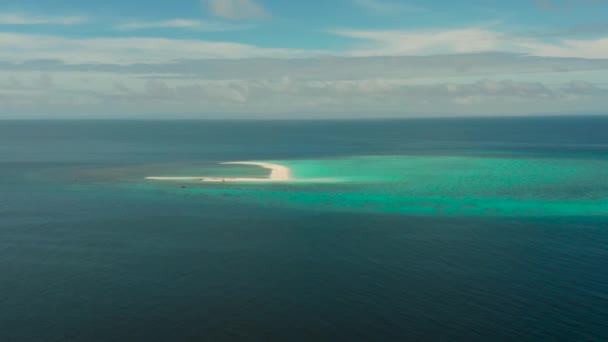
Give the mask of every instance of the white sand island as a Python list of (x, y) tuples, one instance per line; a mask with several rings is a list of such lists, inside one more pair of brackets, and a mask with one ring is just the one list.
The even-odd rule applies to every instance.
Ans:
[(233, 178), (225, 177), (227, 178), (219, 177), (146, 177), (147, 180), (168, 181), (194, 181), (218, 183), (225, 182), (286, 182), (292, 180), (291, 171), (288, 167), (282, 165), (263, 162), (227, 162), (221, 164), (226, 165), (246, 165), (257, 166), (271, 170), (270, 174), (268, 178)]

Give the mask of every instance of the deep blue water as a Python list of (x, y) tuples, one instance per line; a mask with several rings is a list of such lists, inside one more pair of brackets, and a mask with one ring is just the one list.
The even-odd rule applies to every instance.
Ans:
[(530, 217), (418, 216), (325, 210), (322, 205), (309, 209), (264, 205), (264, 200), (240, 203), (162, 187), (155, 189), (135, 186), (149, 170), (234, 160), (329, 158), (364, 155), (494, 155), (533, 158), (573, 158), (604, 159), (608, 158), (608, 117), (581, 118), (463, 119), (361, 121), (0, 121), (0, 341), (65, 341), (281, 340), (298, 341), (414, 340), (477, 341), (513, 340), (608, 341), (608, 217)]

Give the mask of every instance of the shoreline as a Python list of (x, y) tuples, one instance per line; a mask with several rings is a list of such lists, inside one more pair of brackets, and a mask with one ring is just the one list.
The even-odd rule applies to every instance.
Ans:
[(193, 181), (217, 183), (234, 182), (286, 182), (292, 180), (291, 171), (288, 167), (278, 164), (262, 162), (225, 162), (221, 165), (239, 165), (258, 166), (270, 170), (270, 174), (268, 178), (254, 178), (232, 177), (193, 177), (195, 176), (187, 177), (156, 177), (158, 176), (145, 177), (146, 180), (171, 181)]

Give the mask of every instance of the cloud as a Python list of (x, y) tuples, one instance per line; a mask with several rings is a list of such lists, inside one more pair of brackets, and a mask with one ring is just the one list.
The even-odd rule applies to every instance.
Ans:
[(590, 39), (582, 40), (564, 39), (552, 44), (539, 41), (527, 41), (520, 44), (523, 47), (529, 50), (531, 54), (539, 56), (568, 57), (577, 57), (601, 59), (608, 58), (608, 38), (600, 38), (598, 39)]
[(38, 56), (47, 60), (57, 60), (69, 63), (98, 63), (121, 64), (168, 61), (183, 59), (229, 59), (265, 57), (286, 58), (300, 57), (314, 54), (314, 51), (273, 48), (262, 48), (251, 45), (227, 42), (218, 42), (189, 39), (145, 38), (96, 38), (88, 39), (66, 38), (54, 36), (11, 33), (0, 33), (0, 61), (25, 61), (34, 56)]
[(43, 16), (36, 16), (20, 14), (10, 13), (0, 13), (0, 25), (78, 25), (86, 23), (90, 20), (86, 17), (78, 16), (61, 16), (57, 17)]
[(191, 108), (204, 105), (203, 112), (210, 113), (215, 111), (248, 113), (255, 112), (285, 113), (303, 111), (308, 115), (335, 112), (348, 116), (363, 110), (374, 110), (372, 116), (384, 113), (396, 112), (403, 116), (418, 116), (430, 113), (460, 114), (467, 113), (480, 113), (484, 115), (511, 114), (527, 114), (535, 107), (540, 111), (559, 111), (560, 106), (566, 107), (573, 104), (579, 110), (594, 107), (606, 107), (603, 98), (608, 94), (608, 90), (584, 81), (574, 81), (550, 85), (540, 82), (520, 82), (509, 80), (481, 80), (470, 83), (403, 84), (392, 80), (322, 81), (300, 81), (289, 78), (274, 80), (246, 80), (181, 82), (149, 80), (139, 95), (148, 102), (176, 106), (183, 104)]
[(270, 16), (270, 13), (261, 5), (254, 0), (203, 0), (203, 3), (207, 3), (210, 12), (215, 16), (227, 19), (245, 19), (266, 18)]
[(173, 101), (204, 102), (213, 104), (238, 103), (243, 103), (247, 101), (246, 94), (243, 94), (248, 91), (248, 87), (247, 82), (239, 82), (235, 81), (229, 82), (203, 82), (171, 86), (166, 81), (160, 80), (149, 80), (145, 83), (143, 92), (140, 95), (144, 98), (148, 98), (159, 99), (163, 101)]
[(531, 82), (521, 82), (510, 80), (492, 80), (484, 79), (472, 83), (464, 84), (450, 83), (408, 87), (402, 88), (406, 91), (420, 96), (435, 97), (445, 97), (455, 101), (474, 98), (478, 101), (486, 101), (495, 99), (514, 98), (525, 100), (548, 99), (554, 99), (558, 100), (569, 99), (575, 96), (586, 97), (602, 96), (608, 94), (608, 89), (602, 88), (591, 83), (583, 81), (573, 81), (552, 85), (546, 84), (539, 81)]
[(114, 84), (114, 88), (120, 92), (122, 93), (129, 94), (133, 94), (134, 92), (131, 88), (127, 87), (123, 82), (119, 81), (115, 81)]
[(421, 55), (451, 53), (465, 53), (495, 51), (501, 51), (501, 48), (507, 48), (502, 51), (511, 51), (505, 44), (507, 40), (504, 34), (498, 32), (480, 28), (466, 28), (462, 29), (440, 30), (412, 30), (408, 31), (394, 30), (335, 30), (330, 32), (338, 35), (370, 42), (373, 44), (357, 46), (353, 51), (353, 55), (375, 55), (379, 56), (386, 55)]
[(36, 108), (51, 111), (94, 114), (98, 112), (110, 117), (115, 113), (131, 113), (131, 117), (160, 113), (190, 113), (185, 117), (245, 117), (254, 113), (258, 117), (274, 117), (287, 115), (287, 117), (317, 117), (325, 115), (352, 117), (364, 113), (368, 116), (398, 116), (405, 117), (472, 114), (488, 116), (497, 115), (578, 111), (607, 109), (604, 99), (608, 94), (608, 89), (586, 81), (573, 81), (551, 84), (538, 81), (523, 82), (506, 79), (484, 79), (466, 83), (442, 82), (425, 84), (407, 83), (397, 80), (375, 79), (344, 81), (299, 80), (288, 77), (273, 80), (253, 79), (241, 79), (216, 81), (204, 80), (168, 80), (158, 79), (138, 80), (125, 76), (119, 81), (107, 82), (117, 76), (106, 78), (99, 76), (85, 89), (82, 84), (61, 84), (68, 79), (60, 75), (54, 75), (54, 87), (46, 89), (39, 88), (10, 90), (0, 88), (0, 104), (4, 109), (21, 108), (21, 112), (34, 112)]
[(40, 88), (44, 88), (46, 89), (54, 87), (55, 85), (53, 78), (50, 75), (46, 74), (42, 74), (41, 76), (40, 74), (39, 82), (38, 84)]
[[(13, 113), (86, 113), (91, 116), (108, 117), (116, 113), (145, 116), (151, 113), (187, 113), (191, 117), (217, 117), (224, 114), (242, 118), (252, 113), (263, 113), (256, 116), (276, 117), (283, 113), (296, 113), (310, 117), (333, 113), (338, 116), (420, 116), (441, 114), (458, 115), (484, 115), (600, 111), (608, 111), (608, 55), (606, 39), (557, 39), (543, 40), (537, 37), (519, 36), (482, 27), (434, 30), (393, 30), (385, 31), (342, 29), (331, 32), (352, 39), (352, 49), (341, 51), (306, 50), (269, 48), (246, 44), (190, 39), (148, 38), (74, 38), (16, 33), (0, 33), (0, 117)], [(139, 27), (163, 26), (192, 29), (199, 21), (169, 20), (160, 22), (139, 22)]]
[(285, 76), (301, 80), (355, 80), (380, 78), (419, 81), (480, 77), (485, 78), (495, 75), (508, 75), (520, 77), (540, 77), (539, 74), (561, 81), (569, 75), (575, 73), (581, 77), (599, 79), (608, 77), (608, 60), (596, 60), (535, 57), (518, 54), (500, 53), (468, 54), (423, 56), (365, 57), (319, 57), (295, 58), (197, 59), (193, 58), (176, 60), (152, 60), (145, 63), (139, 62), (120, 64), (110, 60), (97, 63), (91, 60), (79, 64), (77, 60), (67, 63), (57, 60), (29, 60), (14, 62), (0, 62), (0, 71), (29, 72), (64, 72), (69, 73), (86, 72), (127, 74), (145, 77), (152, 75), (159, 79), (197, 79), (204, 78), (208, 80), (252, 79), (280, 79)]
[(341, 36), (355, 39), (366, 42), (355, 47), (350, 53), (354, 56), (383, 56), (418, 55), (494, 52), (506, 52), (519, 53), (547, 57), (562, 57), (599, 59), (608, 58), (608, 38), (584, 39), (561, 39), (550, 41), (545, 41), (534, 37), (522, 36), (500, 32), (481, 27), (471, 27), (459, 29), (425, 30), (354, 30), (350, 29), (332, 30), (331, 33)]
[[(519, 36), (477, 27), (469, 28), (437, 30), (360, 30), (344, 29), (330, 31), (334, 34), (353, 39), (354, 44), (348, 49), (342, 51), (294, 49), (288, 48), (271, 48), (239, 43), (190, 39), (153, 38), (143, 37), (111, 38), (69, 38), (56, 36), (15, 33), (0, 33), (0, 62), (23, 63), (31, 61), (33, 55), (37, 57), (37, 67), (47, 68), (57, 64), (127, 65), (141, 63), (171, 63), (181, 60), (270, 58), (275, 59), (286, 59), (320, 57), (330, 58), (347, 57), (433, 56), (440, 55), (493, 53), (499, 52), (542, 57), (601, 59), (608, 59), (608, 38), (584, 39), (557, 39), (545, 40), (528, 36)], [(197, 26), (196, 22), (178, 20), (161, 22), (164, 26), (185, 27)], [(149, 23), (131, 26), (131, 30), (137, 27), (150, 27)]]
[(378, 0), (352, 0), (354, 4), (374, 14), (379, 15), (400, 15), (410, 13), (417, 13), (424, 12), (427, 10), (425, 8), (413, 5), (410, 5), (394, 1)]
[(187, 29), (192, 30), (213, 32), (216, 31), (229, 31), (248, 29), (251, 26), (241, 26), (223, 23), (198, 20), (182, 19), (171, 19), (173, 20), (157, 21), (132, 21), (116, 25), (114, 28), (123, 31), (130, 31), (162, 28), (167, 29)]

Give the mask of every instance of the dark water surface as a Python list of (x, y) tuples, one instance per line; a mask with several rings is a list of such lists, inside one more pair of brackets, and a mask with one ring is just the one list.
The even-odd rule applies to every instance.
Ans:
[[(608, 187), (601, 170), (588, 171), (608, 160), (608, 118), (578, 118), (291, 122), (119, 121), (0, 121), (0, 341), (78, 341), (269, 340), (310, 341), (403, 340), (487, 341), (506, 340), (608, 341), (608, 212), (603, 211)], [(542, 209), (521, 212), (517, 197), (507, 197), (514, 210), (507, 215), (468, 211), (418, 215), (329, 204), (316, 199), (291, 205), (290, 188), (237, 187), (227, 192), (224, 184), (209, 188), (150, 184), (141, 178), (156, 172), (192, 173), (201, 170), (258, 176), (258, 169), (223, 169), (215, 163), (236, 160), (324, 160), (361, 156), (385, 156), (430, 157), (437, 168), (437, 158), (492, 158), (496, 160), (531, 160), (549, 175), (560, 159), (573, 171), (567, 175), (588, 175), (578, 183), (569, 178), (568, 187), (542, 185), (542, 201), (560, 200), (545, 216)], [(294, 191), (294, 197), (325, 191), (322, 184)], [(377, 188), (361, 183), (361, 193)], [(591, 200), (594, 211), (585, 211)], [(534, 207), (533, 197), (524, 203)], [(351, 195), (357, 184), (347, 189)]]

